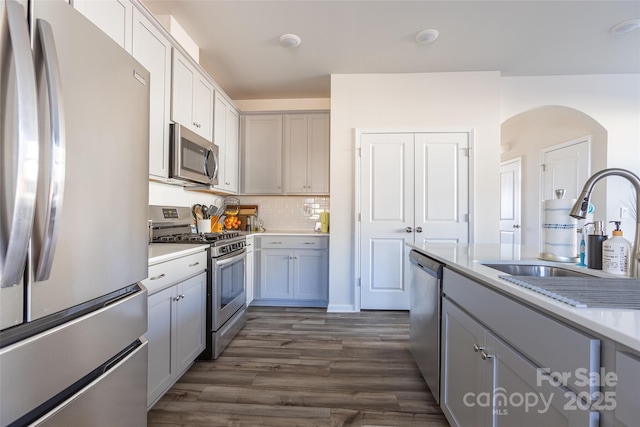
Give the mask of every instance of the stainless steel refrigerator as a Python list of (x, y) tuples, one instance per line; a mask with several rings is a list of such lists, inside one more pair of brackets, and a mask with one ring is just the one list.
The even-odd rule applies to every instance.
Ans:
[(146, 426), (147, 343), (143, 335), (147, 329), (147, 290), (137, 283), (147, 276), (147, 254), (149, 74), (139, 63), (63, 0), (0, 1), (0, 417), (0, 425), (93, 426)]

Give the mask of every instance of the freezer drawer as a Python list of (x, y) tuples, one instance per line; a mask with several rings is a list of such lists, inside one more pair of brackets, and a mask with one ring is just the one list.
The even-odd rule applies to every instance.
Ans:
[(82, 426), (103, 427), (133, 427), (146, 426), (147, 422), (146, 396), (147, 374), (147, 344), (146, 340), (131, 353), (101, 376), (34, 423), (33, 426), (54, 427)]
[[(13, 368), (1, 370), (0, 383), (0, 425), (5, 426), (44, 404), (50, 405), (50, 399), (58, 395), (90, 374), (97, 368), (122, 352), (147, 331), (147, 290), (141, 287), (137, 292), (114, 302), (98, 310), (3, 348), (0, 351), (0, 366)], [(142, 391), (141, 396), (146, 397), (146, 391)], [(146, 409), (146, 401), (142, 405)]]

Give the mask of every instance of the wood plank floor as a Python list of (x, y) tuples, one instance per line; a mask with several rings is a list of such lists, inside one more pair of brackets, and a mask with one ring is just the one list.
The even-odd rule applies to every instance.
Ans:
[(408, 347), (408, 312), (326, 313), (325, 309), (269, 307), (249, 307), (247, 324), (221, 356), (216, 361), (199, 361), (174, 385), (148, 413), (148, 426), (278, 426), (395, 426), (412, 427), (448, 426), (446, 419), (432, 397), (411, 356)]

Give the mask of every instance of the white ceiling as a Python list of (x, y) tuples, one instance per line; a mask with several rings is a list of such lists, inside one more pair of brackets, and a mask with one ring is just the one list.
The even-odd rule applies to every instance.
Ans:
[[(142, 0), (155, 15), (173, 15), (200, 48), (200, 63), (232, 99), (330, 98), (330, 75), (348, 73), (408, 73), (464, 71), (500, 71), (504, 76), (619, 73), (640, 73), (640, 30), (615, 37), (609, 33), (611, 26), (626, 20), (640, 18), (640, 0), (612, 1), (569, 0), (445, 1), (290, 0), (286, 1), (258, 0)], [(414, 41), (415, 33), (426, 28), (438, 29), (440, 36), (433, 44), (419, 45)], [(297, 48), (282, 48), (277, 40), (284, 33), (294, 33), (301, 37), (303, 43)]]

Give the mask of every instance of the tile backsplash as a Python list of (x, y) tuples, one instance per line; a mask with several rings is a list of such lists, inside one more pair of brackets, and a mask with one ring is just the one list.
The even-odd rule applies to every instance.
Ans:
[(329, 213), (329, 196), (324, 196), (320, 197), (316, 196), (238, 196), (242, 205), (258, 205), (258, 215), (260, 220), (264, 221), (264, 227), (268, 230), (280, 230), (313, 231), (316, 223), (319, 221), (319, 214), (325, 210)]

